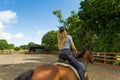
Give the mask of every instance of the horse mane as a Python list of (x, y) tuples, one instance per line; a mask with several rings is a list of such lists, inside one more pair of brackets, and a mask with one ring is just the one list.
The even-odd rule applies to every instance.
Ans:
[(32, 69), (26, 72), (21, 73), (20, 75), (15, 78), (15, 80), (30, 80), (33, 73), (33, 70)]
[(84, 47), (82, 47), (82, 49), (80, 53), (78, 54), (76, 58), (78, 59), (83, 57), (84, 54), (87, 49), (88, 51), (88, 48)]

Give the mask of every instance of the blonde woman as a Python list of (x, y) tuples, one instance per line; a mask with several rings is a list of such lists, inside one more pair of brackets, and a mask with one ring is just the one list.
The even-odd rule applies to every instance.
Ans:
[(85, 75), (84, 77), (85, 72), (82, 68), (82, 67), (78, 62), (72, 55), (70, 49), (70, 45), (75, 52), (77, 55), (77, 50), (75, 46), (71, 36), (67, 34), (67, 29), (63, 26), (59, 28), (58, 41), (58, 46), (60, 51), (59, 55), (59, 59), (66, 60), (70, 63), (70, 65), (74, 66), (76, 68), (81, 79), (81, 80), (85, 80)]

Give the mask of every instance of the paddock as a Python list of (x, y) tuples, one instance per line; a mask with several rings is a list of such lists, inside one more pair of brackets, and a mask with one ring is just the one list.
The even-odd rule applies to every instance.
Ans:
[[(35, 67), (36, 66), (43, 64), (49, 64), (56, 61), (58, 59), (57, 55), (39, 54), (1, 54), (0, 57), (0, 80), (14, 80), (15, 77), (21, 73)], [(115, 69), (108, 67), (98, 65), (94, 64), (89, 64), (88, 68), (88, 72), (90, 79), (91, 80), (120, 80), (120, 70)]]

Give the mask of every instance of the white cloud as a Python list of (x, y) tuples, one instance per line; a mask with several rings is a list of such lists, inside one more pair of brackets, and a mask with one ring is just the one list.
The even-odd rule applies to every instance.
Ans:
[(0, 33), (3, 29), (3, 25), (0, 21)]
[(12, 40), (13, 39), (23, 38), (24, 34), (20, 33), (16, 34), (15, 35), (10, 33), (4, 32), (0, 32), (0, 39)]
[(5, 11), (0, 11), (0, 39), (5, 39), (9, 42), (7, 43), (11, 42), (9, 43), (14, 43), (15, 45), (20, 44), (23, 42), (20, 40), (24, 40), (19, 38), (23, 38), (24, 36), (24, 34), (22, 33), (18, 33), (14, 34), (7, 32), (5, 32), (5, 29), (7, 29), (6, 25), (7, 26), (11, 24), (15, 24), (17, 22), (16, 18), (17, 18), (16, 12), (10, 11), (12, 10), (9, 10)]
[(11, 40), (12, 39), (12, 35), (10, 33), (2, 32), (0, 34), (0, 38), (8, 40)]
[(10, 10), (6, 10), (8, 11), (0, 11), (0, 33), (2, 31), (3, 33), (6, 26), (7, 25), (14, 24), (18, 21), (16, 21), (17, 16), (16, 13)]
[(14, 34), (14, 38), (22, 38), (24, 35), (25, 34), (19, 33), (15, 35)]
[(17, 17), (16, 13), (10, 10), (6, 10), (8, 11), (0, 11), (0, 38), (8, 40), (10, 40), (15, 37), (12, 37), (15, 35), (12, 34), (4, 31), (4, 30), (6, 26), (6, 25), (15, 24), (16, 23), (16, 19)]
[(10, 10), (6, 10), (8, 11), (1, 11), (0, 14), (0, 21), (3, 25), (4, 24), (16, 23), (16, 19), (17, 17), (16, 13)]

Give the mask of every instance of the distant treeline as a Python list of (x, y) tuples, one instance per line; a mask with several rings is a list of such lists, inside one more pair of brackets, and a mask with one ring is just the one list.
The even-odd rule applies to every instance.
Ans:
[(21, 50), (25, 50), (29, 49), (30, 46), (32, 46), (39, 45), (34, 43), (35, 42), (30, 42), (26, 45), (16, 46), (13, 44), (8, 44), (8, 42), (4, 39), (0, 39), (0, 50), (13, 50), (17, 51)]

